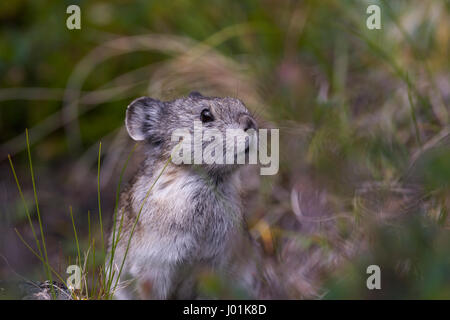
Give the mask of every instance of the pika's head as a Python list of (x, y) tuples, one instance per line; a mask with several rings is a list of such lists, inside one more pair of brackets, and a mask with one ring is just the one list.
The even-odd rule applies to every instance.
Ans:
[[(230, 171), (243, 161), (237, 161), (243, 155), (248, 158), (249, 150), (255, 146), (257, 123), (241, 100), (229, 97), (206, 97), (197, 92), (192, 92), (189, 96), (170, 101), (161, 101), (147, 97), (142, 97), (133, 101), (127, 108), (125, 122), (127, 130), (131, 138), (137, 141), (146, 141), (149, 147), (149, 152), (162, 160), (174, 155), (175, 148), (182, 149), (175, 154), (185, 159), (182, 164), (193, 164), (200, 165), (210, 171)], [(235, 163), (230, 163), (232, 159)]]

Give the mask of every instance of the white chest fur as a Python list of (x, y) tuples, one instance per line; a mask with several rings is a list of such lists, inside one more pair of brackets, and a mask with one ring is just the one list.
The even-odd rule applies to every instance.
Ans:
[[(135, 255), (142, 264), (155, 263), (178, 263), (182, 262), (195, 263), (199, 261), (222, 264), (241, 226), (241, 212), (238, 193), (232, 180), (216, 184), (207, 178), (196, 175), (188, 171), (174, 170), (162, 174), (151, 191), (143, 206), (139, 222), (140, 230), (134, 243)], [(143, 179), (139, 179), (134, 186), (133, 207), (134, 212), (139, 212), (142, 203), (148, 190), (153, 182)]]

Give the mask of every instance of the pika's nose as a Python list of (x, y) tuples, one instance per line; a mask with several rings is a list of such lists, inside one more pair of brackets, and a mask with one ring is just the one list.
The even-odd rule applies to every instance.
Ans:
[(249, 131), (247, 130), (252, 129), (256, 130), (257, 128), (256, 122), (254, 121), (252, 117), (246, 114), (244, 114), (240, 116), (239, 121), (240, 127), (245, 131)]

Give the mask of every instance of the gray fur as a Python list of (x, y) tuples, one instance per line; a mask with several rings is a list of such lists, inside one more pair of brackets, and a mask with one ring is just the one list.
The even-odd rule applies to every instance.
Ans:
[(230, 272), (230, 260), (237, 246), (241, 246), (245, 240), (244, 224), (237, 184), (237, 165), (175, 165), (169, 161), (170, 152), (176, 143), (171, 141), (171, 133), (178, 128), (192, 128), (194, 120), (199, 120), (201, 112), (204, 108), (210, 108), (216, 120), (203, 124), (207, 128), (216, 128), (223, 132), (228, 128), (239, 128), (249, 121), (256, 125), (248, 110), (240, 100), (232, 98), (205, 97), (195, 92), (188, 96), (172, 101), (160, 101), (145, 97), (133, 101), (127, 108), (126, 127), (131, 137), (146, 144), (146, 157), (139, 172), (121, 195), (118, 212), (117, 229), (123, 214), (123, 226), (114, 257), (113, 268), (117, 274), (120, 268), (134, 223), (147, 193), (168, 161), (170, 162), (156, 183), (144, 205), (133, 235), (120, 280), (119, 289), (116, 293), (117, 298), (133, 298), (133, 286), (123, 287), (126, 279), (134, 279), (141, 298), (161, 299), (174, 298), (196, 298), (195, 284), (198, 273), (207, 268), (222, 272)]

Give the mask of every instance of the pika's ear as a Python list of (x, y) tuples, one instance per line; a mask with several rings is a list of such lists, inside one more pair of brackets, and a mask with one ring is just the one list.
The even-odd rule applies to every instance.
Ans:
[(163, 102), (147, 97), (140, 97), (129, 104), (126, 111), (125, 125), (129, 135), (134, 141), (141, 141), (149, 138), (152, 136), (152, 132), (157, 128), (160, 118), (160, 112)]
[(192, 91), (189, 95), (189, 97), (194, 98), (202, 98), (203, 96), (200, 92), (196, 91)]

